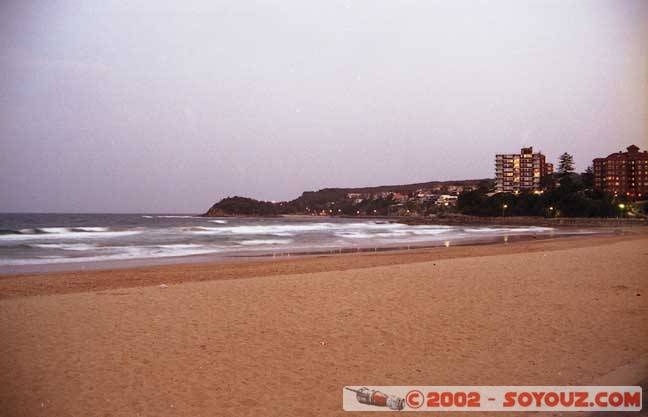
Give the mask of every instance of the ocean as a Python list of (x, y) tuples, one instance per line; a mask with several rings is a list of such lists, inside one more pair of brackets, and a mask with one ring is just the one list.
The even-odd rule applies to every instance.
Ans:
[(544, 227), (406, 225), (383, 220), (339, 218), (207, 218), (194, 215), (160, 214), (0, 214), (0, 273), (10, 272), (85, 269), (96, 265), (147, 264), (182, 262), (191, 260), (225, 258), (267, 255), (277, 256), (310, 252), (337, 252), (341, 251), (463, 244), (470, 242), (495, 242), (528, 235), (557, 235), (561, 230)]

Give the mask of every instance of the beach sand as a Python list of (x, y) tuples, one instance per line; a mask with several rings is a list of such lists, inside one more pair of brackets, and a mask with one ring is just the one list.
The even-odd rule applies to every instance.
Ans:
[(0, 414), (6, 416), (317, 416), (350, 415), (341, 410), (342, 387), (346, 385), (581, 385), (608, 383), (634, 385), (648, 377), (648, 238), (644, 232), (625, 236), (572, 238), (465, 247), (436, 248), (409, 252), (323, 256), (281, 260), (165, 266), (107, 271), (46, 274), (0, 278)]

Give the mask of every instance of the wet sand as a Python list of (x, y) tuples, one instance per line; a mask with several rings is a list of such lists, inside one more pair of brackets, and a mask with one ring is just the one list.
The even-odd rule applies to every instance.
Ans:
[(43, 274), (0, 278), (0, 408), (6, 416), (78, 416), (82, 415), (141, 416), (179, 415), (184, 416), (284, 416), (349, 415), (341, 411), (341, 390), (344, 385), (593, 385), (614, 379), (616, 384), (635, 384), (648, 377), (645, 356), (648, 351), (648, 238), (644, 232), (621, 236), (584, 237), (494, 245), (426, 249), (413, 251), (310, 257), (284, 260), (164, 266), (104, 271)]

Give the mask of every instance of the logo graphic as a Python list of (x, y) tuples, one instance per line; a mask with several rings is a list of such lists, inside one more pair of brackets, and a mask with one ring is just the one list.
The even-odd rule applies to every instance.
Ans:
[(346, 390), (356, 393), (356, 398), (359, 403), (379, 407), (386, 407), (391, 410), (399, 411), (404, 408), (404, 401), (402, 398), (386, 394), (376, 390), (372, 390), (366, 387), (364, 387), (357, 389), (346, 387)]

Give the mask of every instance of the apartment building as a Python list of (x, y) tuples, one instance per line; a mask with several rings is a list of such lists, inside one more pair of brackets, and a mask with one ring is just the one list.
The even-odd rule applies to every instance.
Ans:
[(593, 160), (594, 178), (594, 187), (599, 190), (615, 195), (625, 195), (633, 199), (644, 199), (648, 194), (648, 151), (640, 152), (639, 147), (632, 145), (626, 148), (627, 152), (620, 152), (611, 154), (604, 158), (597, 158)]
[(545, 154), (540, 153), (533, 153), (533, 147), (522, 148), (520, 153), (512, 154), (497, 154), (495, 158), (496, 188), (496, 192), (518, 192), (525, 190), (539, 191), (541, 188), (541, 183), (542, 177), (553, 174), (553, 165), (546, 162)]

